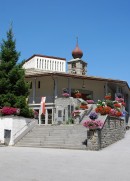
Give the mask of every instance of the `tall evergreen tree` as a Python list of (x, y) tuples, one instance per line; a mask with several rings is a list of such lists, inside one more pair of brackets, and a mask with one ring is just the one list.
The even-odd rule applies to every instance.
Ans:
[(28, 97), (29, 93), (29, 86), (25, 80), (25, 72), (21, 65), (17, 63), (20, 55), (20, 53), (16, 51), (16, 41), (14, 40), (12, 28), (11, 27), (7, 33), (7, 40), (3, 40), (1, 45), (0, 60), (0, 105), (1, 107), (8, 106), (13, 107), (20, 108), (20, 114), (23, 116), (27, 117), (31, 117), (32, 113), (29, 109), (29, 108), (26, 102), (26, 98)]

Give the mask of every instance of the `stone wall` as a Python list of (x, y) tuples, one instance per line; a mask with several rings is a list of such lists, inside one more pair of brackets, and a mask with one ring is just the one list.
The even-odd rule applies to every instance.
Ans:
[(87, 147), (88, 150), (99, 150), (108, 146), (124, 138), (126, 130), (125, 129), (125, 120), (123, 119), (113, 117), (109, 117), (109, 115), (106, 120), (102, 129), (100, 130), (89, 130), (87, 133), (88, 136)]
[(75, 108), (75, 106), (77, 106), (79, 104), (77, 99), (72, 98), (74, 97), (69, 97), (67, 98), (57, 98), (55, 101), (55, 105), (56, 111), (54, 115), (54, 123), (65, 123), (69, 118), (69, 117), (73, 116), (71, 114)]

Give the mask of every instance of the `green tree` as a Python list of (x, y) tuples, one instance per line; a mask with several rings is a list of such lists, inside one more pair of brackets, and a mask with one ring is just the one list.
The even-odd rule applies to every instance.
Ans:
[(22, 64), (19, 64), (17, 63), (20, 55), (20, 53), (16, 51), (16, 42), (14, 39), (12, 28), (12, 26), (7, 33), (7, 38), (6, 40), (2, 40), (0, 56), (0, 105), (1, 107), (8, 106), (13, 107), (20, 108), (20, 115), (27, 117), (31, 117), (32, 116), (32, 112), (29, 108), (26, 100), (29, 94), (29, 86), (27, 82), (25, 80), (25, 72), (23, 68), (22, 70)]

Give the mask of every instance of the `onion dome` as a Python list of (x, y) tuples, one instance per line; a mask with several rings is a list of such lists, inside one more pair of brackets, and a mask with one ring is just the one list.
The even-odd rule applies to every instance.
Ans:
[(74, 59), (79, 58), (81, 58), (83, 55), (82, 49), (81, 51), (78, 45), (78, 41), (77, 40), (76, 48), (72, 51), (72, 55)]

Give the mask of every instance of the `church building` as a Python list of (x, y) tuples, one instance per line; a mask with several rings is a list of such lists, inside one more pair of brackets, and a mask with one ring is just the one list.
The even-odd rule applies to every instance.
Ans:
[[(87, 96), (91, 96), (96, 103), (98, 99), (103, 100), (105, 95), (109, 93), (111, 94), (113, 101), (116, 94), (121, 93), (125, 101), (126, 105), (126, 111), (129, 115), (130, 111), (130, 91), (128, 83), (126, 81), (111, 79), (104, 78), (93, 76), (87, 76), (87, 62), (82, 59), (83, 55), (83, 51), (79, 49), (78, 41), (75, 48), (72, 52), (72, 59), (68, 61), (64, 58), (35, 54), (26, 60), (23, 66), (26, 71), (26, 79), (30, 84), (30, 94), (28, 100), (29, 106), (39, 112), (39, 124), (53, 124), (56, 122), (58, 115), (60, 118), (60, 112), (56, 113), (58, 108), (56, 105), (56, 100), (63, 97), (63, 90), (67, 90), (67, 92), (70, 96), (70, 98), (75, 99), (75, 91), (77, 90), (81, 93), (83, 101), (84, 99), (85, 101)], [(41, 116), (41, 102), (42, 98), (45, 98), (45, 114)], [(66, 109), (62, 109), (62, 116), (64, 117)], [(71, 109), (69, 106), (70, 113), (74, 108)], [(61, 107), (65, 103), (61, 102)], [(66, 65), (69, 66), (66, 71)]]

